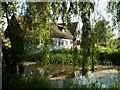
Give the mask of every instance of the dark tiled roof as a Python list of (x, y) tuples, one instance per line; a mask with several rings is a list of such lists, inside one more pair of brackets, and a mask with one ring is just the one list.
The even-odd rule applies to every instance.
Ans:
[(67, 27), (70, 31), (73, 36), (75, 34), (78, 22), (74, 22), (72, 23), (67, 25)]
[[(52, 25), (51, 29), (52, 37), (58, 38), (62, 38), (73, 39), (74, 35), (75, 34), (78, 22), (74, 22), (70, 24), (69, 24), (65, 26), (66, 25), (59, 23), (61, 24), (50, 24)], [(62, 32), (63, 27), (65, 30), (65, 32)]]
[(65, 29), (65, 32), (62, 32), (62, 29), (64, 29), (56, 24), (52, 24), (51, 30), (52, 36), (52, 37), (56, 38), (60, 38), (71, 39), (73, 38), (73, 34), (72, 36), (68, 29)]

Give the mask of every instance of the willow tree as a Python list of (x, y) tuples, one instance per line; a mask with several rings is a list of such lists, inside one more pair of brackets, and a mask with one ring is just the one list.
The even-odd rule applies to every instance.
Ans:
[(46, 2), (47, 3), (43, 2), (38, 2), (40, 3), (34, 2), (35, 3), (31, 2), (33, 3), (27, 3), (29, 10), (28, 8), (27, 14), (28, 12), (31, 19), (32, 23), (31, 21), (31, 30), (35, 31), (34, 32), (33, 34), (36, 36), (38, 36), (44, 45), (47, 45), (46, 42), (47, 44), (50, 36), (50, 26), (49, 28), (50, 24), (49, 22), (50, 8), (50, 3)]
[(120, 19), (119, 15), (120, 11), (119, 9), (120, 7), (120, 1), (118, 2), (117, 2), (110, 0), (112, 1), (108, 2), (107, 8), (107, 12), (111, 14), (112, 16), (113, 26), (115, 26)]
[(114, 35), (112, 33), (112, 27), (110, 26), (108, 21), (104, 20), (98, 20), (100, 21), (96, 22), (95, 27), (96, 32), (98, 33), (97, 37), (98, 39), (99, 45), (104, 46), (108, 46), (111, 39)]
[(41, 45), (40, 49), (42, 49), (43, 54), (41, 58), (43, 61), (44, 62), (48, 65), (49, 63), (49, 56), (48, 52), (49, 52), (48, 46), (51, 42), (51, 37), (50, 28), (50, 24), (49, 20), (50, 16), (50, 3), (48, 2), (38, 2), (40, 3), (36, 2), (27, 2), (27, 10), (25, 15), (29, 17), (30, 17), (31, 22), (30, 26), (29, 24), (30, 29), (28, 33), (30, 34), (26, 34), (30, 37), (31, 37), (32, 44), (35, 44), (36, 43)]
[(90, 46), (91, 48), (90, 39), (91, 27), (90, 18), (91, 10), (95, 9), (94, 8), (94, 4), (93, 4), (90, 2), (81, 2), (79, 3), (81, 12), (80, 14), (82, 21), (83, 25), (82, 30), (82, 37), (81, 46), (83, 59), (82, 62), (83, 60), (82, 67), (82, 75), (86, 75), (88, 71), (88, 61), (90, 54)]
[[(109, 12), (112, 16), (113, 27), (115, 27), (118, 23), (118, 27), (119, 26), (118, 22), (120, 22), (120, 1), (114, 1), (110, 0), (112, 1), (108, 2), (107, 8), (108, 14)], [(117, 39), (115, 43), (118, 43), (118, 48), (119, 46), (119, 38), (118, 41)]]
[(90, 2), (82, 2), (79, 1), (75, 2), (69, 2), (70, 7), (67, 7), (67, 3), (66, 2), (56, 3), (52, 3), (53, 16), (51, 16), (55, 18), (53, 18), (54, 20), (54, 21), (59, 18), (57, 17), (61, 15), (63, 23), (64, 23), (64, 22), (68, 24), (70, 21), (71, 15), (79, 15), (77, 16), (81, 17), (83, 25), (82, 30), (82, 36), (81, 40), (82, 38), (81, 47), (83, 59), (82, 62), (82, 75), (86, 75), (88, 70), (88, 61), (90, 54), (90, 46), (91, 48), (90, 37), (91, 29), (90, 16), (94, 8), (94, 4)]

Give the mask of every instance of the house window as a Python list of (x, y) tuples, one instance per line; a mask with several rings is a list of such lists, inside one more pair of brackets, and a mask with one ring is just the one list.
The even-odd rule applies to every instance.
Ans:
[(66, 41), (66, 45), (68, 45), (68, 41)]
[(80, 40), (78, 40), (77, 43), (77, 45), (80, 45)]
[(70, 41), (70, 44), (72, 44), (72, 41)]
[(54, 40), (54, 46), (58, 43), (56, 42), (58, 41)]
[(60, 47), (61, 43), (59, 39), (59, 44), (58, 44)]
[(64, 45), (64, 41), (62, 39), (61, 45)]
[(65, 31), (65, 29), (62, 29), (63, 34)]

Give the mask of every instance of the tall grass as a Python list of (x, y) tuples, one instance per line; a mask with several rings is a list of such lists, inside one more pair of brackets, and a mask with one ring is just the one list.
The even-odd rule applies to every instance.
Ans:
[(10, 73), (6, 72), (3, 72), (3, 76), (2, 83), (3, 87), (2, 85), (3, 90), (5, 88), (11, 89), (18, 88), (49, 88), (50, 86), (49, 82), (48, 81), (45, 77), (38, 76), (30, 77), (24, 77), (20, 75), (14, 73), (8, 72)]

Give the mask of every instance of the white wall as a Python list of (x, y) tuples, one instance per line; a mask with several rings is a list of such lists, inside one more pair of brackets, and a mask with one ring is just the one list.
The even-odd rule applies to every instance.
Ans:
[(116, 39), (120, 37), (120, 23), (119, 21), (115, 27), (115, 30), (114, 28), (113, 34), (115, 34), (114, 39)]
[(51, 45), (48, 47), (52, 50), (53, 49), (61, 49), (66, 48), (70, 49), (72, 46), (72, 39), (68, 39), (58, 38), (53, 38), (53, 45)]
[(120, 22), (118, 22), (118, 38), (120, 38)]

